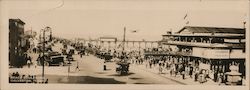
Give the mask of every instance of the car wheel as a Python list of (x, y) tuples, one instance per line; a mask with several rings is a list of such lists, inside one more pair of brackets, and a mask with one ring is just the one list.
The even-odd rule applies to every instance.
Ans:
[(63, 66), (64, 65), (62, 61), (61, 63), (60, 61), (59, 66)]
[(45, 66), (49, 66), (49, 63), (47, 62), (45, 62)]

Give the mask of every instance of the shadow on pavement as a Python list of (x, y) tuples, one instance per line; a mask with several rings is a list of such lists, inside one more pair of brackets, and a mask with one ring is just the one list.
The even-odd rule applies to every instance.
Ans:
[(152, 83), (132, 83), (135, 84), (154, 84)]
[(131, 77), (129, 78), (135, 80), (141, 79), (143, 78)]
[(126, 82), (122, 82), (118, 81), (113, 78), (101, 78), (89, 76), (72, 76), (66, 77), (68, 76), (51, 75), (46, 75), (46, 78), (50, 79), (49, 80), (48, 84), (49, 83), (58, 83), (73, 84), (126, 84)]
[(122, 75), (121, 75), (117, 73), (118, 74), (112, 74), (107, 76), (119, 76), (117, 77), (123, 76), (127, 76), (135, 74), (136, 73), (130, 73)]
[(106, 72), (94, 72), (97, 74), (106, 74)]

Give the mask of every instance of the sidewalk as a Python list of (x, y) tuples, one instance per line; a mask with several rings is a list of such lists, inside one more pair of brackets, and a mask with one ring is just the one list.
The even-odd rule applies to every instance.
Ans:
[[(136, 68), (141, 69), (145, 71), (152, 72), (150, 73), (158, 74), (160, 76), (164, 77), (173, 81), (175, 81), (184, 85), (201, 85), (202, 83), (197, 82), (199, 81), (195, 82), (194, 79), (194, 75), (193, 78), (190, 78), (189, 75), (185, 75), (185, 79), (183, 80), (181, 75), (176, 75), (176, 77), (174, 76), (170, 76), (170, 71), (165, 69), (163, 69), (163, 73), (161, 74), (159, 74), (159, 72), (158, 65), (154, 67), (153, 65), (151, 69), (149, 68), (150, 67), (146, 68), (145, 62), (144, 64), (131, 64), (131, 66)], [(220, 85), (220, 83), (212, 81), (211, 79), (208, 79), (208, 81), (202, 84), (207, 85)]]

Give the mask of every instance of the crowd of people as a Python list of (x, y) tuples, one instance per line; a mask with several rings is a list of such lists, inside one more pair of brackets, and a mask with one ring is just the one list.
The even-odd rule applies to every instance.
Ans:
[(183, 80), (184, 79), (189, 78), (187, 77), (194, 79), (194, 81), (200, 81), (198, 82), (202, 83), (206, 82), (209, 79), (211, 79), (210, 74), (211, 71), (208, 69), (200, 69), (199, 66), (199, 62), (191, 62), (179, 60), (179, 62), (177, 57), (159, 56), (149, 56), (145, 58), (146, 64), (145, 62), (146, 68), (152, 69), (150, 68), (158, 68), (159, 72), (159, 74), (166, 73), (167, 73), (171, 76), (177, 77), (175, 76), (181, 76)]
[[(121, 51), (117, 49), (111, 49), (113, 50), (99, 48), (96, 46), (90, 48), (95, 51), (91, 54), (96, 54), (99, 52), (104, 52), (104, 54), (108, 54), (112, 56), (112, 58), (124, 59), (128, 60), (131, 64), (140, 65), (144, 65), (148, 69), (152, 69), (157, 68), (160, 75), (161, 74), (166, 74), (171, 76), (172, 77), (180, 77), (184, 80), (190, 77), (193, 81), (201, 83), (205, 83), (209, 81), (217, 82), (221, 84), (225, 83), (227, 79), (225, 73), (220, 72), (216, 73), (215, 71), (210, 68), (209, 63), (203, 62), (199, 60), (185, 60), (187, 59), (180, 56), (184, 54), (189, 56), (192, 51), (191, 49), (184, 49), (178, 50), (169, 48), (165, 49), (159, 48), (152, 48), (144, 49), (144, 51), (133, 50), (129, 51)], [(171, 52), (177, 54), (175, 53), (179, 53), (179, 56), (165, 55), (161, 55), (157, 56), (157, 53), (162, 54), (163, 52), (167, 53)], [(148, 52), (148, 55), (144, 54)], [(206, 68), (202, 67), (206, 66)]]
[[(89, 44), (89, 45), (80, 47), (76, 45), (71, 45), (76, 49), (78, 49), (79, 53), (78, 53), (82, 58), (82, 55), (85, 55), (92, 54), (97, 57), (106, 59), (107, 56), (110, 56), (111, 59), (114, 58), (125, 60), (129, 61), (131, 64), (138, 65), (144, 65), (148, 69), (153, 69), (157, 68), (159, 73), (160, 74), (164, 74), (168, 75), (172, 77), (180, 77), (184, 80), (188, 78), (193, 80), (193, 81), (201, 83), (205, 83), (209, 81), (212, 81), (217, 82), (221, 84), (226, 82), (227, 79), (225, 73), (221, 72), (217, 72), (209, 66), (212, 63), (208, 63), (201, 61), (203, 60), (194, 60), (191, 58), (186, 58), (182, 57), (183, 54), (188, 55), (192, 54), (192, 50), (187, 48), (179, 48), (174, 49), (170, 48), (163, 48), (165, 49), (159, 48), (148, 48), (140, 51), (136, 50), (126, 51), (128, 50), (121, 50), (118, 48), (107, 49), (100, 46), (97, 46)], [(158, 54), (163, 54), (165, 53), (167, 55), (160, 55)], [(170, 53), (175, 53), (173, 54), (168, 54)], [(206, 68), (203, 67), (206, 66)]]

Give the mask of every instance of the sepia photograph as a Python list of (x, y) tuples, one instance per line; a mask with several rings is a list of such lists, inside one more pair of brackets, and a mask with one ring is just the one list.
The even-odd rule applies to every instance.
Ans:
[(92, 85), (96, 89), (105, 89), (99, 86), (121, 87), (135, 89), (138, 87), (167, 87), (171, 86), (178, 87), (187, 87), (192, 90), (196, 87), (201, 87), (205, 86), (222, 88), (227, 87), (237, 88), (240, 87), (249, 88), (249, 35), (249, 0), (0, 0), (1, 14), (0, 13), (1, 25), (1, 78), (5, 77), (0, 86), (7, 90), (18, 89), (20, 85), (31, 86), (40, 86), (40, 89), (50, 85), (62, 88), (66, 85), (68, 89), (83, 85)]

